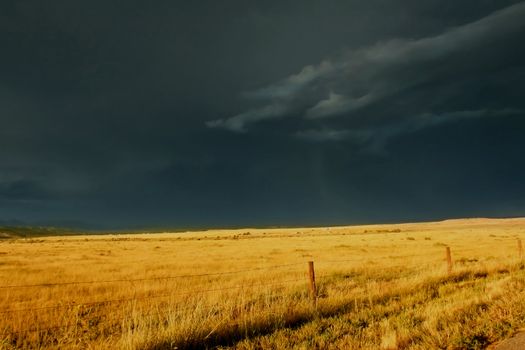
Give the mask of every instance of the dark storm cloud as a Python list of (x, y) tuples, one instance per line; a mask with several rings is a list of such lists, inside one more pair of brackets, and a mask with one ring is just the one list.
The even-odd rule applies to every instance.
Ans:
[[(210, 127), (219, 127), (238, 132), (246, 131), (255, 124), (267, 120), (299, 116), (308, 120), (324, 119), (337, 117), (351, 119), (366, 109), (394, 96), (398, 105), (411, 98), (412, 89), (429, 83), (437, 86), (426, 86), (427, 94), (433, 94), (439, 86), (439, 81), (444, 75), (450, 79), (445, 85), (453, 86), (478, 79), (488, 71), (506, 68), (523, 62), (524, 54), (521, 43), (525, 34), (525, 3), (520, 3), (497, 11), (481, 19), (450, 29), (438, 35), (416, 39), (406, 39), (398, 38), (376, 43), (370, 46), (344, 53), (338, 58), (324, 60), (319, 64), (306, 66), (299, 72), (279, 82), (246, 94), (247, 99), (266, 101), (264, 105), (225, 119), (212, 120), (206, 124)], [(333, 130), (329, 129), (298, 131), (300, 137), (315, 140), (341, 140), (347, 137), (369, 139), (376, 134), (383, 140), (398, 134), (474, 115), (480, 117), (487, 115), (508, 114), (503, 111), (458, 111), (450, 110), (436, 114), (431, 108), (443, 110), (448, 102), (444, 100), (439, 104), (413, 104), (394, 117), (384, 110), (380, 119), (375, 118), (353, 130)], [(435, 99), (443, 98), (437, 93)]]
[(0, 7), (0, 220), (24, 220), (29, 222), (80, 221), (108, 227), (147, 225), (257, 225), (337, 223), (377, 220), (398, 220), (462, 215), (524, 214), (522, 178), (525, 168), (517, 161), (523, 148), (525, 79), (523, 38), (523, 1), (499, 0), (450, 2), (409, 0), (333, 1), (304, 0), (265, 1), (249, 0), (183, 2), (179, 1), (69, 1), (5, 0)]
[(16, 181), (9, 183), (4, 183), (0, 184), (0, 198), (4, 199), (19, 200), (32, 200), (45, 199), (49, 196), (46, 190), (41, 187), (40, 185), (30, 181)]
[(329, 129), (320, 129), (300, 130), (294, 135), (298, 138), (316, 142), (349, 140), (364, 151), (374, 153), (385, 153), (387, 143), (393, 138), (408, 134), (417, 132), (429, 127), (438, 126), (445, 123), (456, 122), (467, 119), (486, 118), (490, 117), (497, 118), (502, 118), (510, 116), (521, 116), (525, 115), (525, 110), (505, 109), (496, 111), (486, 110), (471, 110), (450, 112), (439, 114), (426, 113), (419, 115), (412, 116), (397, 120), (391, 120), (383, 124), (361, 127), (355, 130), (349, 129), (341, 129), (337, 130)]

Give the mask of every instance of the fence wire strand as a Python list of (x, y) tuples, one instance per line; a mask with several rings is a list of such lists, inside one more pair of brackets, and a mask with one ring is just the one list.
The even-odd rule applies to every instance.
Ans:
[(52, 283), (29, 284), (23, 285), (10, 285), (0, 286), (0, 289), (11, 289), (39, 287), (47, 287), (69, 285), (94, 284), (117, 283), (128, 283), (158, 280), (166, 280), (184, 278), (215, 276), (238, 274), (247, 272), (251, 272), (274, 269), (299, 265), (304, 263), (292, 263), (290, 264), (276, 265), (264, 267), (240, 270), (210, 273), (194, 274), (190, 274), (167, 276), (148, 277), (135, 279), (123, 279), (105, 280), (83, 281), (60, 282)]
[(32, 308), (26, 308), (5, 310), (1, 310), (0, 314), (7, 314), (12, 313), (54, 309), (63, 309), (75, 307), (79, 308), (115, 303), (121, 303), (139, 300), (163, 298), (175, 296), (193, 295), (200, 294), (222, 291), (239, 289), (256, 287), (260, 287), (282, 285), (294, 282), (302, 281), (305, 279), (301, 278), (302, 279), (296, 279), (288, 280), (272, 283), (267, 283), (243, 285), (237, 285), (228, 287), (198, 290), (194, 290), (185, 292), (160, 294), (135, 297), (103, 300), (77, 304), (73, 302), (73, 303)]
[[(149, 317), (153, 315), (160, 315), (159, 319), (165, 318), (169, 315), (175, 313), (176, 314), (191, 310), (203, 310), (207, 312), (211, 312), (214, 310), (218, 312), (225, 313), (231, 311), (231, 310), (221, 308), (216, 305), (211, 305), (201, 308), (194, 306), (171, 308), (164, 312), (160, 311), (157, 307), (153, 310), (137, 313), (142, 317)], [(11, 330), (3, 333), (12, 334), (43, 333), (55, 330), (66, 329), (72, 327), (83, 329), (86, 328), (76, 323), (59, 325), (45, 328), (36, 327), (28, 329), (15, 331)], [(122, 323), (126, 321), (133, 323), (133, 320), (130, 316), (125, 318), (111, 319), (97, 320), (97, 325), (108, 323)], [(303, 281), (303, 279), (294, 279), (273, 283), (269, 283), (252, 285), (249, 287), (256, 286), (282, 286), (294, 282)], [(98, 302), (99, 303), (106, 303), (118, 301), (132, 301), (146, 298), (131, 298), (127, 299), (109, 300)], [(235, 288), (240, 289), (238, 285), (236, 287), (216, 289), (203, 291), (200, 292), (218, 291), (227, 290)], [(245, 308), (252, 304), (249, 302), (242, 305), (235, 306), (234, 309), (240, 309)], [(77, 304), (72, 306), (89, 306), (96, 303), (86, 303), (84, 304)], [(39, 310), (43, 308), (36, 308), (34, 309), (19, 309), (16, 311)], [(176, 294), (169, 294), (171, 295), (154, 296), (150, 298), (171, 296)]]
[[(179, 296), (195, 295), (233, 290), (248, 289), (256, 287), (284, 286), (300, 281), (307, 282), (306, 275), (302, 277), (269, 283), (238, 284), (233, 286), (167, 293), (101, 300), (80, 303), (72, 302), (54, 305), (31, 308), (27, 308), (0, 310), (0, 314), (9, 314), (23, 312), (32, 312), (40, 310), (86, 308), (101, 305), (123, 303), (142, 300), (168, 298)], [(239, 270), (196, 274), (186, 274), (167, 276), (161, 276), (130, 279), (123, 279), (84, 281), (77, 281), (16, 285), (8, 285), (0, 286), (0, 290), (7, 290), (40, 287), (48, 287), (74, 285), (116, 283), (129, 283), (147, 281), (180, 279), (185, 278), (232, 275), (250, 272), (269, 270), (301, 265), (305, 262), (293, 263)], [(434, 254), (425, 254), (397, 256), (369, 257), (364, 256), (361, 258), (333, 260), (320, 260), (316, 264), (367, 263), (370, 259), (379, 260), (385, 260), (406, 259), (422, 257), (432, 257), (431, 263), (438, 263), (434, 260), (438, 254), (437, 250)], [(84, 325), (79, 325), (78, 322), (44, 328), (36, 327), (23, 330), (13, 331), (4, 328), (3, 332), (10, 336), (32, 333), (46, 333), (61, 329), (67, 329), (73, 327), (85, 329)], [(170, 308), (164, 311), (159, 309), (160, 304), (156, 304), (151, 311), (139, 312), (140, 317), (148, 317), (154, 315), (159, 315), (159, 321), (164, 316), (160, 316), (165, 312), (164, 318), (168, 317), (170, 314), (199, 309), (198, 305)], [(97, 320), (97, 325), (111, 322), (116, 324), (120, 323), (122, 329), (126, 328), (122, 322), (133, 322), (133, 318), (125, 318)], [(229, 312), (212, 305), (200, 309), (206, 312)], [(321, 273), (317, 275), (318, 282), (324, 281), (333, 275)], [(243, 309), (250, 304), (236, 306)], [(396, 265), (390, 267), (406, 267), (406, 265)]]

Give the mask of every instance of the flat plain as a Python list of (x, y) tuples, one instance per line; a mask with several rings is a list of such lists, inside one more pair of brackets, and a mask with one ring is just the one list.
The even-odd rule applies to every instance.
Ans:
[[(423, 223), (334, 227), (215, 230), (194, 232), (91, 235), (0, 239), (0, 348), (101, 349), (153, 349), (216, 348), (254, 349), (483, 349), (525, 326), (525, 272), (517, 242), (525, 236), (525, 218), (509, 219), (470, 219)], [(308, 261), (313, 261), (317, 294), (312, 298), (308, 268)], [(449, 274), (445, 255), (446, 247), (450, 248), (454, 267)]]

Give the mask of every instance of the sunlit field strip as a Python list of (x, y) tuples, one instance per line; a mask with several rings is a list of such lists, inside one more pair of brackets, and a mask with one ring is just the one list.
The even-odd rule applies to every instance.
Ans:
[[(275, 233), (262, 235), (264, 240), (257, 240), (258, 233), (254, 231), (246, 238), (232, 238), (189, 240), (163, 240), (162, 246), (151, 234), (147, 240), (123, 240), (114, 245), (104, 243), (99, 236), (94, 242), (87, 238), (72, 238), (72, 246), (68, 246), (68, 238), (59, 238), (60, 245), (68, 249), (52, 250), (58, 239), (24, 240), (1, 243), (0, 250), (9, 251), (0, 267), (4, 289), (0, 289), (0, 307), (8, 314), (16, 308), (25, 310), (10, 317), (2, 328), (6, 346), (30, 347), (34, 346), (80, 348), (87, 346), (140, 348), (153, 346), (167, 338), (183, 347), (198, 344), (231, 344), (238, 341), (246, 342), (244, 334), (270, 334), (283, 327), (311, 322), (319, 314), (327, 316), (350, 313), (365, 300), (372, 309), (377, 298), (396, 291), (413, 290), (413, 286), (434, 279), (466, 288), (477, 288), (487, 280), (520, 275), (516, 240), (524, 230), (522, 226), (511, 225), (515, 230), (505, 229), (505, 235), (491, 227), (490, 234), (482, 228), (453, 228), (447, 233), (418, 231), (415, 223), (409, 232), (374, 233), (351, 232), (332, 235), (323, 230), (304, 236), (296, 233), (282, 237)], [(306, 263), (314, 260), (319, 291), (317, 308), (313, 308), (307, 286)], [(454, 276), (447, 276), (443, 251), (446, 245), (451, 246), (454, 263)], [(70, 259), (74, 263), (57, 266), (53, 254), (65, 255), (70, 258), (81, 255), (82, 259)], [(45, 265), (60, 268), (63, 273), (55, 273)], [(98, 261), (101, 268), (89, 268), (89, 263)], [(17, 266), (19, 271), (14, 277), (11, 273)], [(49, 283), (63, 283), (53, 287)]]

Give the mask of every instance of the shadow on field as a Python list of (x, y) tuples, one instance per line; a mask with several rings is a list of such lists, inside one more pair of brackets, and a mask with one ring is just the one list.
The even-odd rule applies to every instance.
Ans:
[[(166, 340), (147, 348), (149, 350), (182, 349), (201, 349), (213, 348), (221, 346), (231, 346), (240, 341), (270, 334), (280, 329), (296, 329), (316, 319), (339, 316), (355, 311), (356, 299), (352, 299), (336, 305), (322, 305), (316, 310), (308, 310), (285, 313), (279, 318), (270, 319), (259, 323), (246, 324), (238, 323), (229, 323), (210, 331), (207, 335), (198, 336), (191, 340), (179, 341)], [(463, 271), (444, 276), (430, 278), (414, 285), (409, 288), (405, 288), (375, 297), (363, 296), (357, 299), (357, 304), (362, 303), (377, 305), (386, 305), (392, 301), (418, 293), (425, 292), (425, 300), (429, 301), (440, 297), (439, 288), (444, 285), (484, 279), (490, 276), (488, 271)], [(490, 272), (491, 275), (506, 274), (510, 273), (510, 269), (500, 269)], [(522, 265), (517, 269), (523, 269)], [(335, 278), (330, 282), (336, 282)]]

